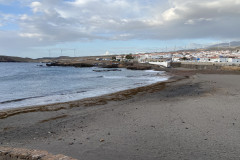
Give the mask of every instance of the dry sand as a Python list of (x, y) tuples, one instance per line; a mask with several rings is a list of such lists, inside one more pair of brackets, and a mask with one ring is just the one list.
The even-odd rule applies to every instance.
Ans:
[(122, 100), (118, 99), (108, 100), (108, 102), (101, 100), (102, 103), (96, 103), (88, 107), (80, 102), (70, 103), (75, 107), (53, 111), (38, 111), (13, 115), (6, 118), (0, 119), (0, 146), (46, 150), (51, 153), (56, 154), (64, 154), (80, 160), (144, 160), (167, 159), (165, 160), (178, 159), (240, 159), (240, 99), (240, 75), (200, 74), (196, 74), (187, 79), (175, 82), (171, 82), (163, 84), (153, 85), (151, 90), (144, 88), (129, 94), (134, 94), (134, 96), (125, 96)]

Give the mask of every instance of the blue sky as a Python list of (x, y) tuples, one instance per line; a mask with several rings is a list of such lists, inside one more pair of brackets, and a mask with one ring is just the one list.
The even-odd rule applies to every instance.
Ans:
[(230, 40), (238, 40), (240, 35), (238, 31), (240, 24), (240, 12), (238, 11), (240, 6), (240, 0), (154, 0), (150, 1), (146, 0), (53, 0), (26, 0), (22, 1), (18, 0), (0, 0), (0, 55), (16, 56), (37, 58), (49, 56), (49, 50), (51, 50), (52, 56), (60, 56), (62, 48), (65, 56), (73, 56), (73, 52), (67, 49), (76, 49), (77, 56), (101, 55), (108, 51), (113, 54), (117, 54), (162, 51), (186, 48), (191, 48), (200, 47), (220, 42), (226, 42)]

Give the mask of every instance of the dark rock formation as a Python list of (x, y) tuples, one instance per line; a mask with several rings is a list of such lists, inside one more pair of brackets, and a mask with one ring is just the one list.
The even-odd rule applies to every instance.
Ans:
[(61, 160), (59, 159), (66, 160), (77, 160), (63, 155), (53, 155), (45, 151), (31, 150), (24, 149), (8, 148), (0, 147), (0, 159), (3, 160)]
[(116, 71), (123, 71), (120, 69), (106, 69), (102, 70), (94, 70), (92, 71), (99, 72), (103, 72)]
[(93, 64), (85, 63), (64, 63), (54, 62), (52, 63), (48, 63), (45, 65), (50, 66), (57, 66), (72, 67), (93, 67), (94, 65)]

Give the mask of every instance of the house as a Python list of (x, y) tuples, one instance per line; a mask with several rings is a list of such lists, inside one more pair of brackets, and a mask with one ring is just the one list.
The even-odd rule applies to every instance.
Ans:
[(125, 56), (123, 55), (118, 55), (120, 56), (116, 56), (116, 60), (119, 61), (123, 61), (125, 58)]

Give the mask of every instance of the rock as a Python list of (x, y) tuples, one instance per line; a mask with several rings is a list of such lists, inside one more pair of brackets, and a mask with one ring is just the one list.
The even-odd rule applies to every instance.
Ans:
[(102, 142), (106, 141), (103, 139), (98, 140), (101, 142)]
[(31, 150), (16, 148), (12, 148), (0, 147), (0, 159), (6, 160), (11, 159), (21, 160), (25, 159), (32, 160), (61, 160), (77, 160), (63, 155), (54, 155), (47, 153), (49, 152), (43, 151)]
[(95, 72), (104, 72), (117, 71), (123, 71), (120, 69), (105, 69), (103, 70), (92, 70)]

